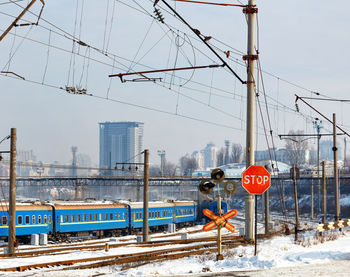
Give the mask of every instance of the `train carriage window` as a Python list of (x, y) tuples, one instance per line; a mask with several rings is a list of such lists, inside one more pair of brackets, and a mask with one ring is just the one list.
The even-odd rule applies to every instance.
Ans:
[(47, 215), (44, 215), (44, 223), (47, 224)]
[(2, 216), (2, 225), (7, 225), (7, 216)]
[(160, 212), (158, 210), (158, 219), (160, 216)]
[(118, 220), (117, 213), (115, 213), (115, 220)]
[(125, 217), (125, 214), (123, 212), (122, 214), (122, 218), (124, 221)]
[(38, 215), (38, 224), (41, 224), (41, 215)]
[(139, 219), (139, 215), (140, 214), (136, 213), (136, 219)]
[(49, 216), (49, 221), (47, 222), (51, 223), (52, 219), (50, 214)]
[(94, 221), (97, 221), (97, 214), (94, 214)]
[(74, 221), (75, 217), (74, 215), (71, 215), (71, 222), (72, 222), (76, 221), (75, 220)]
[(77, 216), (77, 222), (81, 222), (81, 215), (79, 213)]
[(86, 214), (83, 214), (83, 221), (86, 222), (87, 221), (87, 217)]
[(62, 222), (63, 222), (63, 215), (61, 215), (60, 218), (61, 219), (57, 221)]
[(143, 217), (142, 212), (140, 212), (140, 219), (144, 218)]
[(32, 224), (35, 224), (35, 215), (32, 215)]
[(89, 214), (89, 221), (92, 221), (92, 214)]
[(149, 218), (151, 218), (151, 212), (149, 212)]
[(65, 222), (69, 222), (69, 216), (67, 215), (65, 215)]
[(23, 220), (22, 216), (18, 216), (17, 219), (17, 221), (19, 225), (23, 224)]
[(110, 220), (113, 220), (113, 215), (114, 214), (110, 213)]
[(108, 213), (105, 213), (105, 220), (108, 220)]
[(99, 217), (99, 221), (103, 220), (102, 219), (102, 214), (100, 212)]
[(26, 217), (25, 215), (25, 224), (30, 224), (30, 218), (28, 214)]

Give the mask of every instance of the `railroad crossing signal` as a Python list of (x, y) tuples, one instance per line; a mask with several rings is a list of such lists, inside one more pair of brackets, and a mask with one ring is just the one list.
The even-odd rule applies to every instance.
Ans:
[(223, 181), (225, 177), (224, 171), (219, 168), (214, 169), (211, 173), (211, 178), (215, 183), (219, 183)]
[(203, 225), (203, 230), (206, 231), (208, 231), (215, 227), (220, 225), (223, 227), (224, 227), (233, 233), (235, 232), (235, 227), (231, 224), (227, 220), (233, 217), (237, 214), (237, 210), (232, 210), (221, 216), (219, 216), (214, 213), (208, 209), (204, 209), (203, 211), (204, 215), (214, 220), (212, 221), (204, 226)]
[(271, 182), (271, 178), (270, 173), (266, 170), (264, 166), (258, 166), (252, 165), (245, 170), (242, 175), (242, 186), (246, 189), (248, 193), (253, 194), (263, 194), (270, 186)]
[(224, 190), (228, 195), (232, 195), (236, 192), (237, 188), (237, 185), (235, 181), (231, 180), (224, 182)]
[(215, 184), (207, 180), (204, 180), (200, 182), (199, 187), (200, 192), (202, 192), (202, 193), (207, 195), (208, 194), (212, 192), (214, 187), (215, 187)]

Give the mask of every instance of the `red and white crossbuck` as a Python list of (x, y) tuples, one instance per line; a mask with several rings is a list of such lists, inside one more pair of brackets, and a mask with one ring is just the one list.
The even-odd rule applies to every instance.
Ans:
[(212, 221), (204, 226), (203, 225), (203, 230), (206, 231), (208, 231), (215, 227), (220, 225), (225, 228), (232, 232), (235, 232), (235, 227), (231, 224), (227, 220), (233, 217), (237, 214), (237, 210), (232, 210), (221, 216), (219, 216), (214, 213), (208, 209), (204, 209), (203, 211), (204, 215), (214, 220)]

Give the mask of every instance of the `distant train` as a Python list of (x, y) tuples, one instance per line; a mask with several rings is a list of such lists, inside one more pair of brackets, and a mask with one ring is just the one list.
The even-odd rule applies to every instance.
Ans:
[[(71, 236), (82, 236), (92, 234), (102, 236), (114, 236), (139, 232), (142, 228), (143, 224), (143, 202), (100, 202), (96, 201), (92, 202), (64, 201), (55, 201), (51, 202), (22, 202), (16, 204), (16, 236), (23, 240), (28, 239), (31, 234), (48, 234), (51, 238), (59, 240), (65, 239)], [(149, 202), (149, 217), (148, 215), (149, 226), (151, 230), (164, 230), (168, 224), (176, 224), (178, 227), (194, 225), (197, 219), (197, 204), (193, 201), (173, 201), (169, 202)], [(0, 212), (0, 239), (7, 239), (9, 219), (5, 206), (1, 204), (2, 208)]]

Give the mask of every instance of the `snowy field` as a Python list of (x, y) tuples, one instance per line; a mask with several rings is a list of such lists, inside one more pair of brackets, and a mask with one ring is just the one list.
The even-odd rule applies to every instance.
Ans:
[[(350, 276), (350, 228), (345, 228), (341, 231), (326, 232), (322, 238), (315, 236), (315, 231), (300, 234), (298, 243), (294, 243), (294, 235), (273, 238), (265, 241), (259, 241), (258, 250), (258, 255), (254, 257), (254, 246), (241, 246), (224, 252), (224, 261), (216, 261), (214, 253), (206, 256), (195, 256), (172, 261), (146, 264), (138, 267), (123, 271), (119, 266), (111, 266), (102, 268), (85, 270), (65, 271), (55, 268), (53, 272), (46, 269), (31, 270), (21, 273), (17, 272), (9, 273), (0, 271), (0, 276), (282, 276), (304, 276), (309, 273), (315, 276)], [(90, 257), (113, 255), (142, 252), (149, 250), (164, 249), (177, 246), (167, 246), (148, 248), (132, 246), (113, 248), (108, 252), (102, 251), (82, 251), (78, 253), (36, 257), (30, 258), (0, 259), (0, 268), (10, 267), (15, 265)], [(196, 238), (215, 234), (215, 232), (189, 234), (189, 238)], [(234, 226), (239, 227), (241, 223), (236, 221)], [(190, 230), (202, 228), (198, 226)], [(174, 239), (181, 237), (177, 235)], [(163, 240), (159, 238), (153, 240)]]

